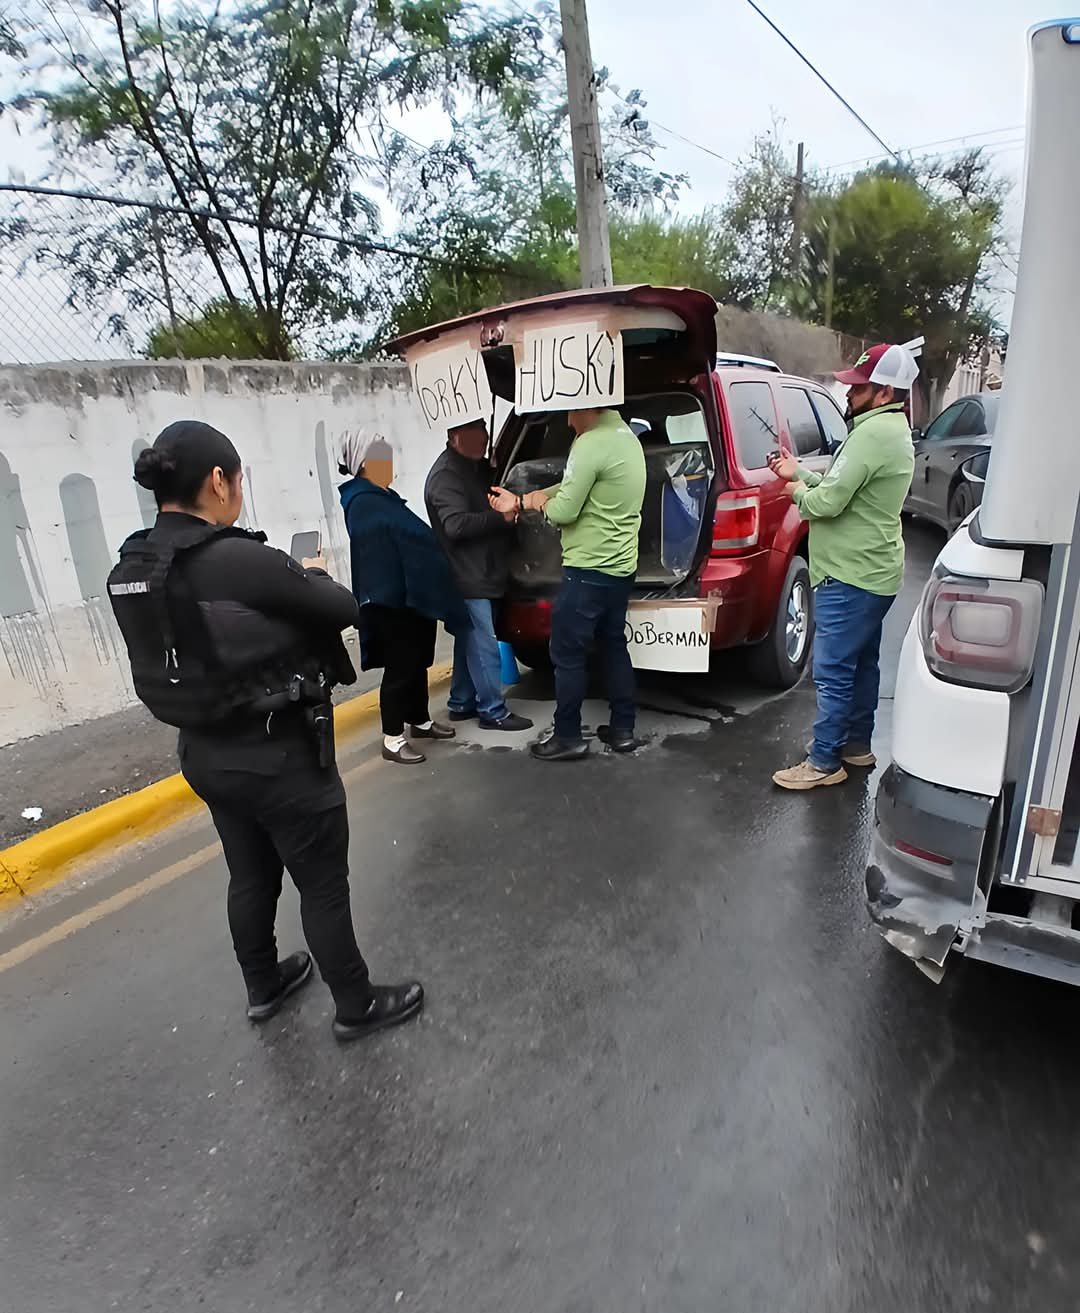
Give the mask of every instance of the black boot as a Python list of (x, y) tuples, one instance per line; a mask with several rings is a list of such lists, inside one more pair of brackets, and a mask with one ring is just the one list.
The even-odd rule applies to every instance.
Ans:
[(545, 761), (564, 761), (581, 760), (589, 754), (589, 743), (582, 739), (575, 741), (562, 739), (553, 735), (533, 743), (530, 748), (531, 755), (537, 759)]
[(597, 738), (614, 753), (631, 753), (642, 746), (642, 741), (636, 737), (632, 731), (613, 729), (609, 726), (603, 725), (597, 728)]
[(421, 983), (413, 981), (402, 985), (388, 986), (372, 985), (371, 990), (372, 997), (366, 1012), (357, 1018), (335, 1017), (333, 1024), (334, 1037), (343, 1042), (358, 1039), (377, 1031), (403, 1023), (417, 1014), (423, 1006), (424, 992)]
[(311, 976), (313, 962), (307, 952), (296, 952), (278, 964), (278, 983), (269, 990), (248, 988), (249, 1005), (247, 1011), (248, 1018), (254, 1022), (267, 1021), (279, 1011), (286, 997), (304, 985)]

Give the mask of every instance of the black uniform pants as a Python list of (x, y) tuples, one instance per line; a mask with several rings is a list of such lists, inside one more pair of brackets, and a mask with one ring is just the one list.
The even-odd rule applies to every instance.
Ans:
[(339, 1017), (352, 1020), (362, 1015), (370, 999), (368, 969), (356, 942), (351, 914), (348, 875), (349, 828), (344, 790), (337, 767), (319, 768), (313, 746), (306, 738), (229, 740), (185, 735), (181, 740), (181, 770), (195, 793), (207, 804), (222, 844), (229, 873), (228, 916), (235, 952), (250, 991), (259, 994), (272, 990), (277, 978), (276, 909), (286, 868), (299, 892), (304, 934), (321, 974), (334, 998)]
[(370, 647), (374, 659), (385, 667), (380, 689), (380, 709), (384, 736), (396, 736), (403, 734), (407, 725), (423, 725), (428, 721), (428, 670), (434, 659), (437, 630), (436, 622), (410, 609), (386, 608), (372, 605), (364, 608), (364, 620), (368, 627)]

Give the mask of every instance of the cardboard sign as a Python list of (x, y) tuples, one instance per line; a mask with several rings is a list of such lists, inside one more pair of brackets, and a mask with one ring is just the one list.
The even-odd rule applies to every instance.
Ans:
[(561, 411), (621, 405), (624, 400), (624, 366), (621, 334), (586, 324), (564, 324), (525, 332), (521, 349), (515, 353), (515, 409), (519, 414), (549, 411)]
[(715, 612), (708, 600), (665, 605), (633, 604), (627, 613), (626, 634), (633, 665), (639, 669), (682, 672), (708, 672), (711, 638)]
[(474, 420), (489, 420), (492, 413), (492, 394), (484, 362), (480, 350), (463, 342), (408, 358), (414, 396), (420, 407), (429, 430), (442, 430)]

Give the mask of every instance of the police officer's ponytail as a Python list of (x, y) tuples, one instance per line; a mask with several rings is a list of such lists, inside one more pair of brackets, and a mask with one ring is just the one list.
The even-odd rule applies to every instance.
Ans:
[(200, 421), (184, 420), (169, 425), (159, 434), (152, 447), (142, 450), (134, 463), (134, 481), (154, 493), (157, 505), (174, 504), (184, 507), (194, 506), (205, 480), (218, 466), (227, 478), (232, 478), (240, 471), (240, 458), (231, 441), (216, 429)]

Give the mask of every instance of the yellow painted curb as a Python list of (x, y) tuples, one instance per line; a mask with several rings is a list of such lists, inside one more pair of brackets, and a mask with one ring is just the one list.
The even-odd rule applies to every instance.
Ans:
[[(59, 880), (74, 861), (107, 844), (146, 837), (170, 825), (202, 804), (179, 773), (68, 819), (0, 851), (0, 904), (37, 892)], [(374, 689), (335, 707), (335, 730), (340, 736), (354, 732), (378, 713), (379, 691)], [(428, 687), (435, 688), (448, 682), (452, 668), (444, 664), (431, 669)]]

